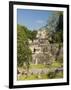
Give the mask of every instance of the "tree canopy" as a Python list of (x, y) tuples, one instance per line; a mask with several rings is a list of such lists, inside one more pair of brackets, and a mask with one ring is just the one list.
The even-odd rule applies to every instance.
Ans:
[(59, 12), (53, 12), (53, 13), (49, 19), (47, 24), (46, 25), (46, 29), (47, 27), (50, 32), (50, 37), (53, 38), (49, 41), (52, 43), (55, 43), (53, 42), (58, 43), (62, 43), (63, 41), (63, 12), (59, 11), (61, 12), (57, 11)]
[(31, 54), (32, 56), (31, 50), (30, 50), (28, 45), (29, 45), (27, 36), (25, 30), (29, 30), (27, 28), (23, 26), (23, 27), (19, 25), (17, 25), (17, 55), (18, 53), (17, 58), (17, 62), (18, 66), (23, 66), (24, 62), (27, 66), (28, 67), (29, 66), (29, 62), (32, 58), (32, 57)]

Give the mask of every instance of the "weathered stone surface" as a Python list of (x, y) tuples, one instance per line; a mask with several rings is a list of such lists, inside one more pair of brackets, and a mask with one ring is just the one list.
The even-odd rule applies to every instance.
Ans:
[(50, 64), (55, 60), (61, 60), (59, 59), (63, 60), (63, 46), (59, 47), (59, 44), (57, 43), (50, 44), (48, 40), (49, 39), (48, 34), (46, 31), (47, 30), (42, 30), (38, 31), (38, 32), (36, 36), (36, 39), (34, 40), (32, 41), (34, 42), (28, 41), (32, 43), (30, 44), (29, 42), (30, 46), (29, 46), (32, 51), (32, 63), (35, 64)]

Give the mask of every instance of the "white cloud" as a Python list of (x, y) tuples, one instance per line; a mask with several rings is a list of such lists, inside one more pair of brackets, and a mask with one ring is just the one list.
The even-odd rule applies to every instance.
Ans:
[(37, 20), (36, 23), (41, 24), (45, 22), (42, 20)]

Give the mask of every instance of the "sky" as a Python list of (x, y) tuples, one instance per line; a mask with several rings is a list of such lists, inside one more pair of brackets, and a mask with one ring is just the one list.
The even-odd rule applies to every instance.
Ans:
[(48, 20), (49, 17), (52, 13), (52, 11), (42, 10), (38, 10), (24, 9), (17, 9), (17, 24), (23, 25), (27, 27), (27, 28), (31, 30), (35, 30), (39, 29), (47, 24), (45, 23), (49, 21)]

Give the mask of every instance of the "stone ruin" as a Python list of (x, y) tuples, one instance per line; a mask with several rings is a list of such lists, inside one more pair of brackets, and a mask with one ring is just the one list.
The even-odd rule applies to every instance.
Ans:
[(51, 46), (48, 40), (48, 32), (45, 30), (41, 30), (37, 31), (36, 39), (32, 41), (30, 39), (29, 42), (29, 46), (32, 52), (32, 62), (30, 63), (35, 64), (51, 64), (55, 59), (51, 52)]

